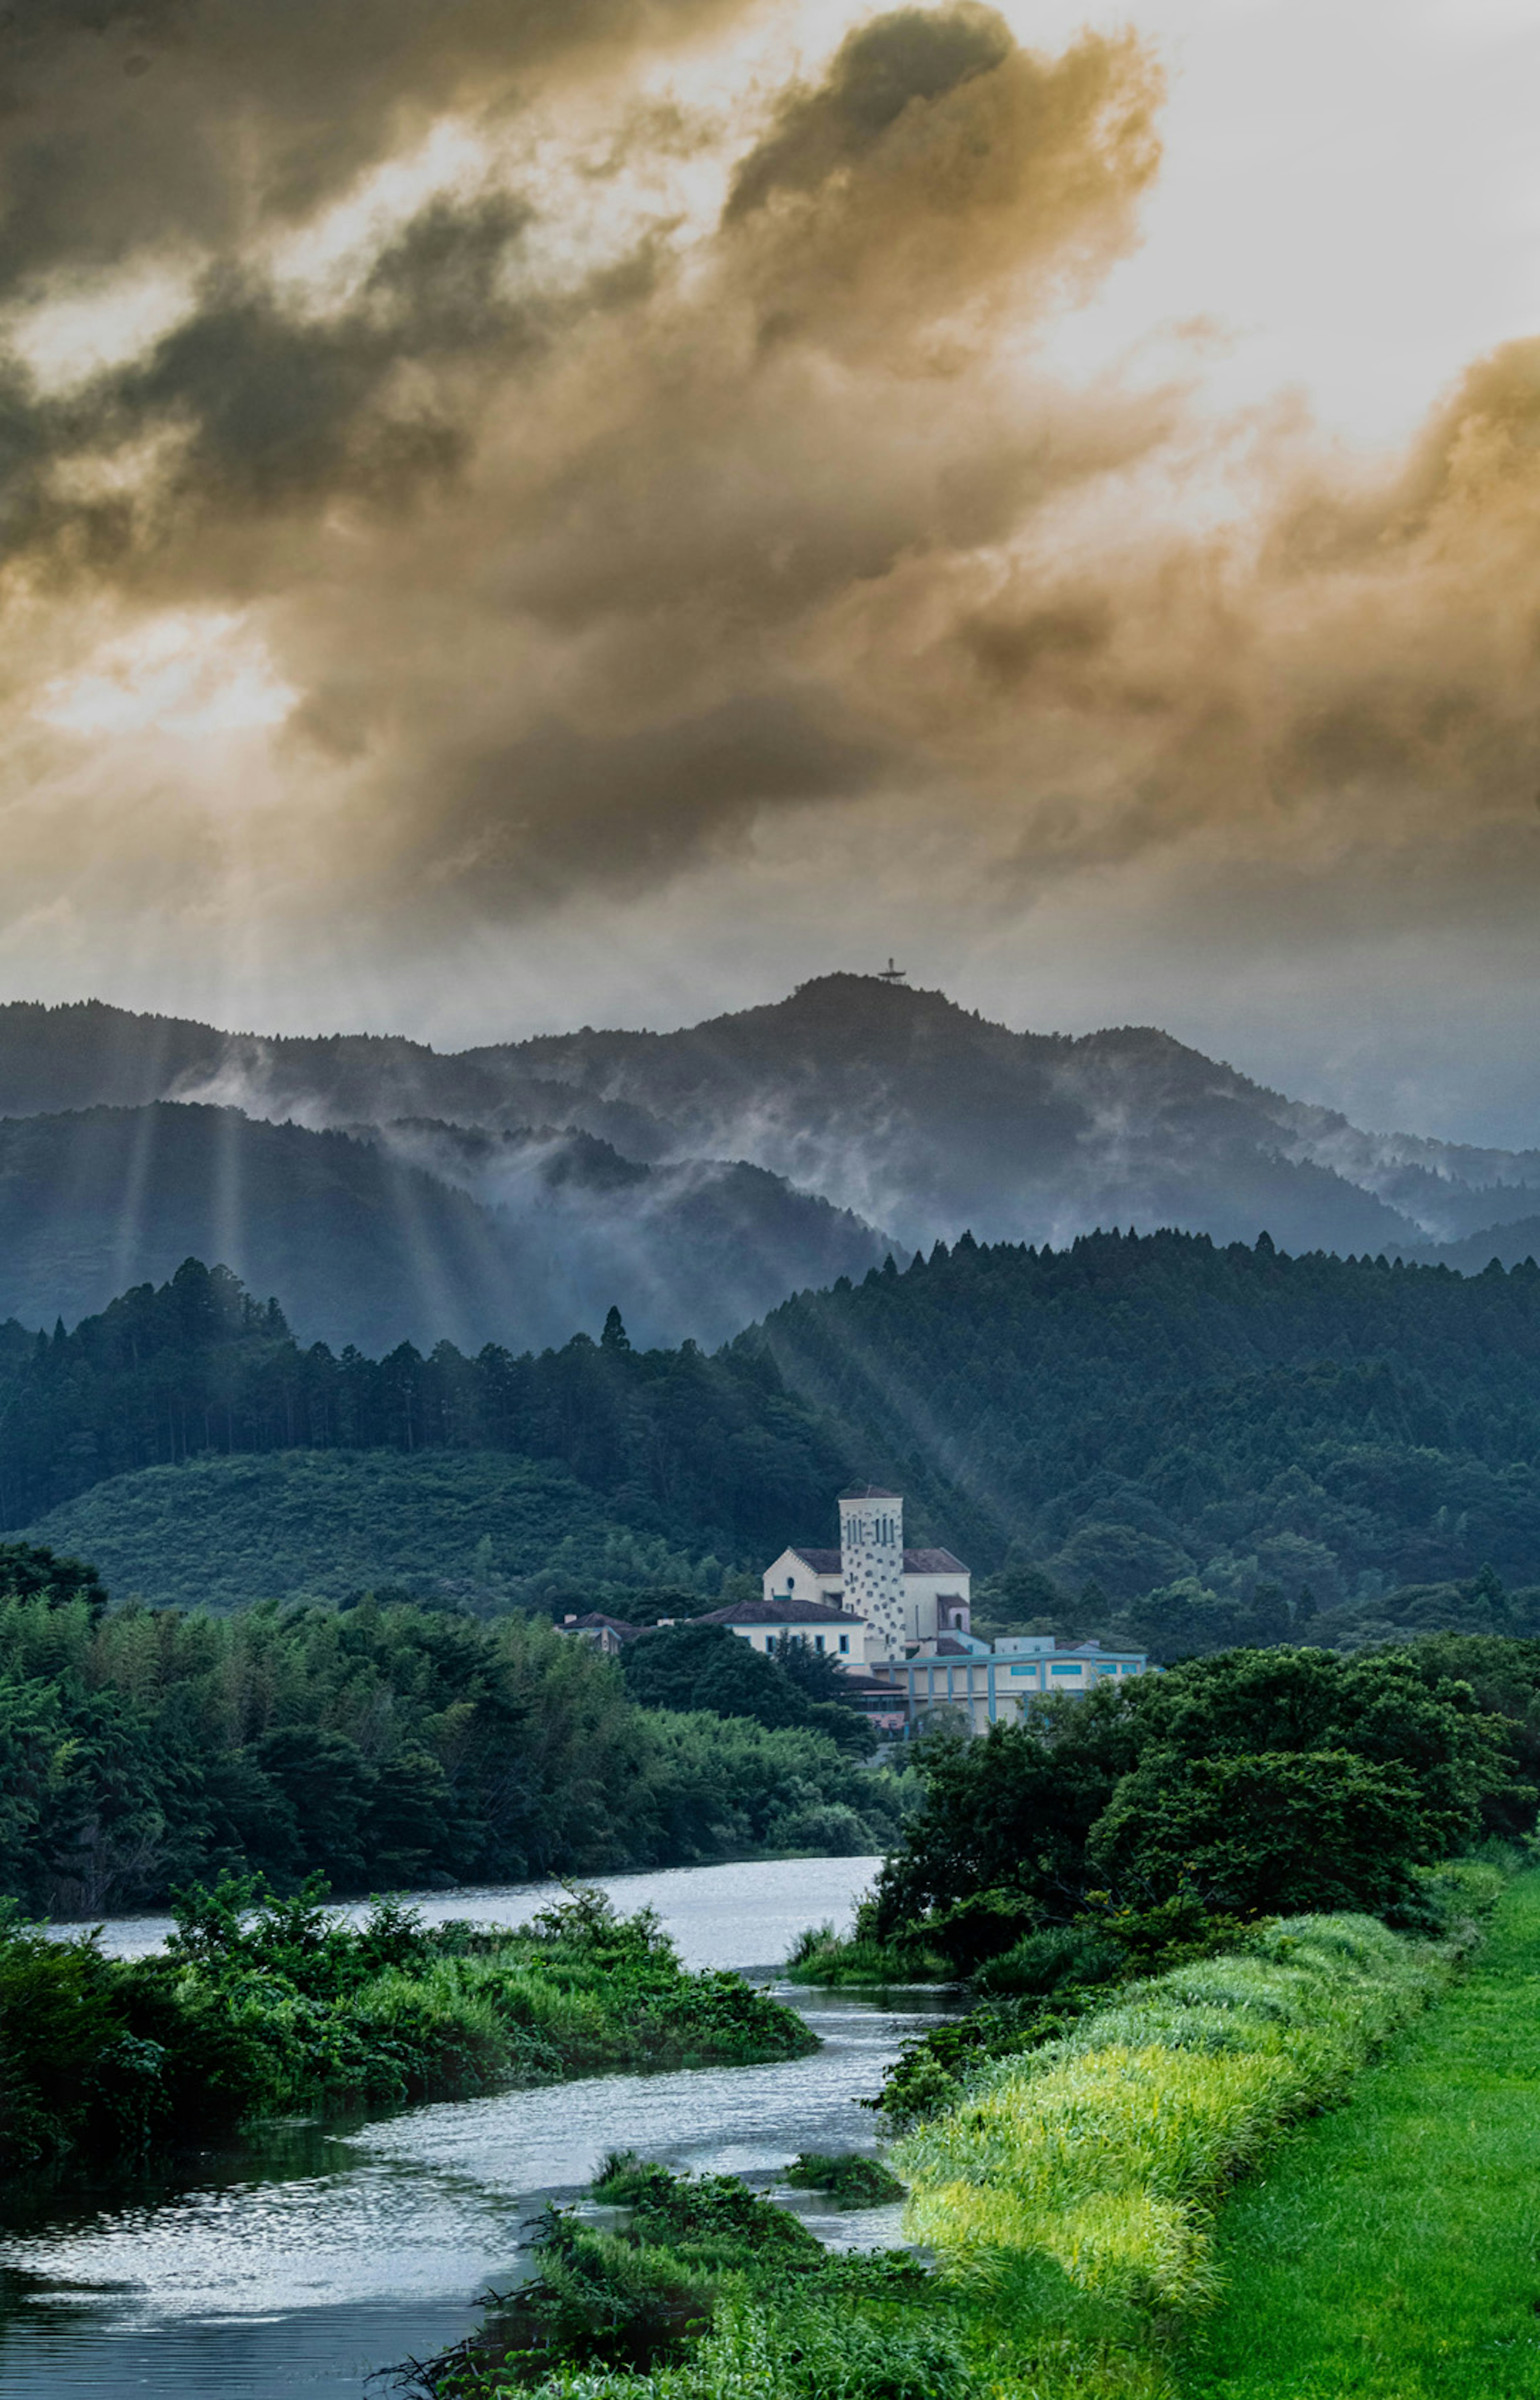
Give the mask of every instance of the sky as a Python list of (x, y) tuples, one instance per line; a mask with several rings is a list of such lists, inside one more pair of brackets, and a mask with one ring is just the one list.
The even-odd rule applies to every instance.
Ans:
[(1540, 1141), (1533, 1029), (1540, 986), (1540, 14), (1511, 0), (1167, 0), (1100, 14), (1054, 0), (889, 10), (807, 0), (17, 0), (0, 36), (0, 998), (101, 998), (272, 1030), (376, 1028), (456, 1045), (591, 1022), (667, 1026), (769, 999), (825, 970), (899, 964), (991, 1017), (1044, 1030), (1149, 1022), (1364, 1124), (1515, 1145)]

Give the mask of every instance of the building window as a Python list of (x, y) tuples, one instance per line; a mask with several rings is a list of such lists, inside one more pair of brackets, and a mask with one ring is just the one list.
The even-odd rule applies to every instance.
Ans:
[(823, 1652), (825, 1648), (825, 1636), (820, 1633), (814, 1637), (815, 1647), (818, 1652)]
[(849, 1635), (841, 1633), (838, 1638), (838, 1646), (841, 1654), (847, 1654), (849, 1650)]

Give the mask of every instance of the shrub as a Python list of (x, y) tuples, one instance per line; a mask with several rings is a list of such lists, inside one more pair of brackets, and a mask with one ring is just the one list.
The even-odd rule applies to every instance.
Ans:
[(1116, 1980), (1128, 1971), (1128, 1952), (1124, 1945), (1107, 1934), (1083, 1925), (1046, 1928), (1026, 1935), (1010, 1949), (983, 1965), (973, 1986), (981, 1998), (1015, 1994), (1046, 1995), (1065, 1987), (1095, 1985)]
[(793, 1949), (784, 1970), (787, 1980), (798, 1984), (827, 1986), (880, 1986), (948, 1979), (950, 1970), (939, 1953), (917, 1941), (883, 1942), (857, 1933), (852, 1939), (839, 1939), (831, 1925), (805, 1931)]
[(793, 2188), (823, 2190), (837, 2208), (855, 2210), (885, 2204), (904, 2197), (905, 2187), (877, 2159), (859, 2153), (834, 2154), (802, 2153), (785, 2172), (784, 2180)]
[(93, 1940), (56, 1943), (38, 1928), (0, 1923), (0, 2159), (13, 2167), (111, 2156), (291, 2109), (466, 2094), (510, 2081), (538, 2083), (595, 2068), (782, 2058), (817, 2047), (803, 2019), (731, 1973), (689, 1974), (649, 1911), (622, 1918), (601, 1893), (576, 1891), (520, 1931), (455, 1923), (428, 1932), (410, 1913), (383, 1902), (357, 1928), (332, 1917), (315, 1883), (289, 1900), (274, 1899), (255, 1878), (223, 1878), (213, 1890), (179, 1894), (176, 1930), (162, 1953), (129, 1962), (105, 1958)]
[(94, 2097), (103, 2101), (110, 2114), (127, 2081), (142, 2080), (151, 2059), (123, 2047), (132, 2039), (113, 1988), (112, 1968), (92, 1938), (59, 1943), (36, 1929), (17, 1924), (14, 1910), (0, 1905), (0, 2161), (12, 2168), (39, 2165), (65, 2150), (90, 2115)]
[(1432, 1805), (1409, 1770), (1342, 1751), (1190, 1758), (1159, 1751), (1124, 1780), (1088, 1840), (1090, 1869), (1122, 1889), (1164, 1900), (1192, 1883), (1213, 1906), (1252, 1914), (1282, 1907), (1380, 1911), (1406, 1902), (1413, 1894), (1412, 1866), (1442, 1856), (1476, 1830), (1473, 1811)]
[(714, 2400), (718, 2393), (754, 2394), (775, 2400), (962, 2400), (976, 2390), (957, 2336), (943, 2323), (873, 2324), (834, 2297), (809, 2291), (777, 2305), (735, 2299), (721, 2306), (713, 2334), (702, 2344), (690, 2380), (692, 2399)]

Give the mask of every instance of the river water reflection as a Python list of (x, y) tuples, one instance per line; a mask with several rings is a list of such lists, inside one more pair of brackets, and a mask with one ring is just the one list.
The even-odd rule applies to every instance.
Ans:
[[(872, 2092), (901, 2042), (946, 2001), (920, 1991), (888, 1996), (882, 2006), (844, 1994), (786, 1991), (824, 2039), (811, 2057), (767, 2066), (604, 2079), (417, 2108), (348, 2126), (278, 2128), (261, 2142), (204, 2158), (179, 2186), (86, 2197), (5, 2218), (0, 2255), (9, 2305), (0, 2322), (0, 2390), (11, 2400), (102, 2400), (102, 2395), (152, 2392), (203, 2400), (362, 2400), (364, 2378), (382, 2366), (443, 2347), (470, 2329), (479, 2291), (517, 2274), (524, 2227), (546, 2197), (571, 2198), (609, 2147), (628, 2147), (683, 2167), (770, 2176), (799, 2150), (871, 2148), (871, 2120), (852, 2103)], [(690, 1964), (771, 1970), (803, 1925), (831, 1919), (844, 1927), (877, 1860), (812, 1860), (603, 1879), (621, 1906), (655, 1905)], [(530, 1889), (434, 1896), (423, 1912), (523, 1922), (544, 1894)], [(895, 2212), (825, 2218), (797, 2197), (819, 2233), (834, 2241), (893, 2241)], [(111, 1947), (136, 1952), (160, 1937), (158, 1919), (110, 1928)]]

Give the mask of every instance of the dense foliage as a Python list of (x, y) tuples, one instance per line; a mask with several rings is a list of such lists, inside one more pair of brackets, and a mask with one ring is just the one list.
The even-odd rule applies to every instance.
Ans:
[(175, 1931), (160, 1952), (129, 1962), (106, 1957), (93, 1935), (63, 1943), (7, 1915), (0, 1922), (0, 2163), (11, 2169), (140, 2159), (163, 2145), (209, 2136), (258, 2117), (355, 2102), (461, 2095), (503, 2081), (546, 2082), (586, 2071), (788, 2057), (814, 2045), (802, 2019), (730, 1973), (686, 1973), (650, 1911), (621, 1918), (598, 1892), (577, 1892), (516, 1931), (459, 1922), (427, 1930), (409, 1911), (381, 1903), (355, 1929), (330, 1915), (320, 1879), (285, 1902), (248, 1876), (177, 1895)]
[(518, 1357), (492, 1346), (469, 1358), (445, 1341), (426, 1357), (406, 1343), (381, 1360), (295, 1343), (276, 1303), (258, 1304), (226, 1271), (188, 1261), (166, 1286), (138, 1288), (73, 1330), (0, 1345), (0, 1520), (20, 1527), (112, 1476), (203, 1455), (285, 1451), (491, 1451), (559, 1465), (591, 1491), (604, 1493), (619, 1523), (729, 1559), (784, 1541), (787, 1523), (821, 1525), (849, 1468), (827, 1426), (784, 1389), (771, 1363), (744, 1355), (710, 1358), (689, 1343), (678, 1351), (634, 1352), (616, 1315), (599, 1343), (580, 1334), (561, 1350)]
[[(157, 1901), (182, 1881), (254, 1866), (286, 1889), (316, 1870), (345, 1890), (524, 1877), (781, 1851), (863, 1852), (883, 1848), (897, 1829), (901, 1784), (857, 1764), (811, 1722), (772, 1729), (748, 1720), (645, 1711), (629, 1698), (617, 1666), (540, 1620), (514, 1615), (487, 1625), (459, 1615), (369, 1600), (351, 1609), (264, 1605), (228, 1617), (126, 1607), (105, 1614), (67, 1561), (58, 1589), (0, 1594), (0, 1887), (35, 1909), (81, 1916)], [(24, 1557), (22, 1581), (37, 1573), (35, 1549)]]
[(558, 1466), (502, 1452), (434, 1448), (410, 1452), (298, 1450), (209, 1456), (139, 1471), (91, 1487), (33, 1526), (37, 1542), (90, 1558), (115, 1597), (157, 1606), (226, 1609), (256, 1601), (314, 1599), (346, 1602), (364, 1593), (448, 1602), (484, 1616), (521, 1608), (557, 1616), (598, 1606), (633, 1618), (640, 1609), (679, 1616), (716, 1604), (724, 1595), (722, 1563), (624, 1524), (606, 1501)]
[(782, 1640), (773, 1652), (758, 1652), (721, 1625), (686, 1622), (646, 1632), (621, 1654), (627, 1691), (643, 1707), (680, 1710), (709, 1710), (725, 1716), (745, 1717), (770, 1728), (798, 1726), (820, 1731), (855, 1757), (867, 1756), (873, 1744), (870, 1726), (847, 1700), (841, 1672), (832, 1660), (801, 1643)]
[(1438, 1630), (1540, 1635), (1540, 1273), (1525, 1266), (1475, 1275), (1165, 1234), (1088, 1236), (1062, 1253), (971, 1243), (791, 1302), (721, 1354), (633, 1350), (620, 1321), (539, 1357), (401, 1348), (380, 1360), (295, 1344), (276, 1310), (252, 1302), (230, 1275), (189, 1263), (160, 1291), (144, 1286), (67, 1335), (0, 1330), (0, 1517), (107, 1564), (109, 1587), (188, 1604), (404, 1584), (480, 1607), (612, 1605), (661, 1585), (711, 1599), (728, 1572), (759, 1568), (788, 1541), (827, 1540), (840, 1485), (867, 1475), (906, 1492), (911, 1539), (947, 1541), (977, 1570), (976, 1624), (1124, 1640), (1165, 1660), (1238, 1646), (1303, 1642), (1348, 1648)]
[(1493, 1834), (1520, 1833), (1533, 1824), (1537, 1794), (1530, 1780), (1540, 1643), (1459, 1644), (1484, 1653), (1485, 1698), (1447, 1670), (1463, 1662), (1438, 1643), (1350, 1658), (1302, 1648), (1228, 1653), (1077, 1700), (1048, 1701), (1021, 1725), (999, 1725), (980, 1739), (928, 1744), (920, 1761), (926, 1796), (879, 1879), (866, 1934), (940, 1954), (956, 1972), (971, 1972), (1046, 1927), (1083, 1921), (1088, 1912), (1183, 1905), (1248, 1917), (1300, 1904), (1416, 1915), (1416, 1869)]
[(977, 1595), (984, 1619), (1127, 1636), (1166, 1657), (1259, 1641), (1366, 1641), (1453, 1625), (1476, 1632), (1540, 1632), (1540, 1272), (1531, 1264), (1464, 1279), (1445, 1270), (1274, 1250), (1169, 1233), (1092, 1235), (1059, 1252), (961, 1241), (896, 1273), (790, 1301), (735, 1347), (773, 1361), (788, 1386), (838, 1420), (848, 1450), (871, 1456), (989, 1579)]

